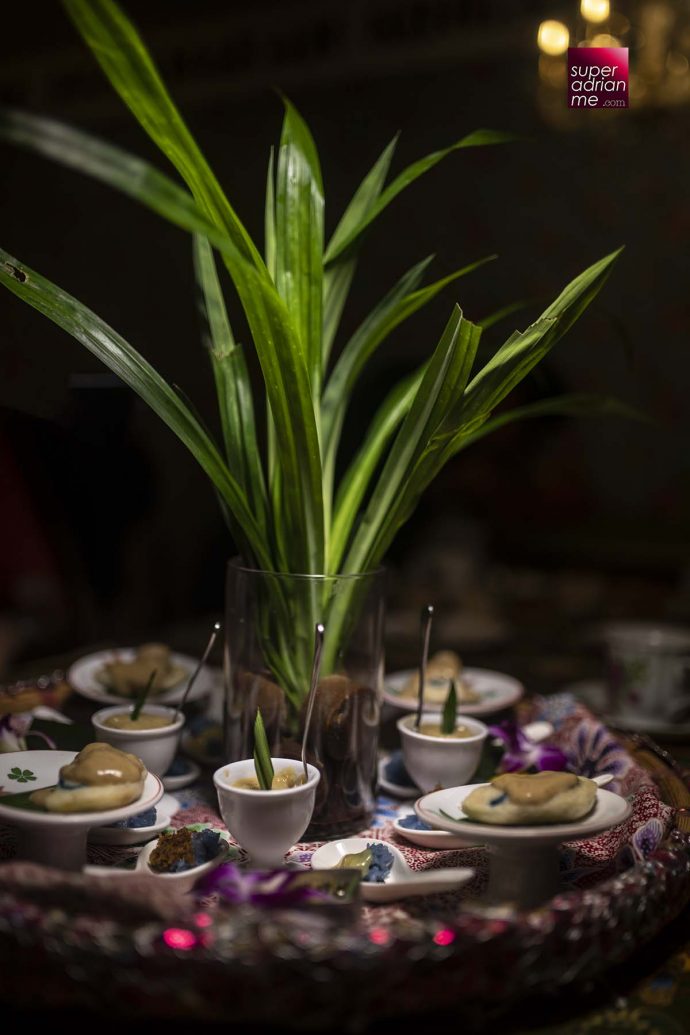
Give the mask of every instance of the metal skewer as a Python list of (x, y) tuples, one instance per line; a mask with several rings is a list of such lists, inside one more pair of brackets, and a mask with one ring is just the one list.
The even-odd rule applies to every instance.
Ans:
[(316, 694), (320, 670), (325, 628), (322, 623), (316, 623), (315, 631), (314, 653), (310, 687), (306, 712), (302, 742), (301, 759), (304, 770), (305, 782), (308, 782), (309, 777), (306, 758), (308, 736)]
[(215, 622), (208, 642), (204, 652), (193, 673), (189, 680), (180, 703), (176, 708), (173, 722), (177, 721), (177, 716), (183, 709), (189, 694), (214, 645), (217, 635), (221, 628), (221, 622)]
[(416, 716), (414, 726), (418, 729), (420, 725), (423, 711), (426, 674), (430, 641), (431, 627), (434, 611), (433, 605), (428, 605), (422, 609), (420, 626), (421, 638), (421, 651), (419, 669), (419, 677), (418, 700)]

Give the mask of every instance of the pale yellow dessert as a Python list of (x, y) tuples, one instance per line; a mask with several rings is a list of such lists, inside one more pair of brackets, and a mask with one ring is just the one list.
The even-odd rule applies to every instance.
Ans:
[(155, 694), (172, 688), (180, 683), (188, 673), (186, 668), (173, 662), (170, 649), (166, 644), (150, 643), (141, 646), (136, 650), (134, 658), (130, 661), (115, 660), (105, 663), (96, 675), (102, 685), (115, 693), (125, 697), (135, 697), (147, 686), (154, 671), (155, 675), (149, 693)]
[[(299, 773), (292, 767), (287, 767), (277, 773), (274, 774), (270, 790), (278, 790), (291, 788), (303, 785), (305, 781), (303, 772)], [(261, 790), (260, 786), (256, 777), (242, 777), (234, 782), (232, 786), (245, 789)]]
[(94, 742), (87, 745), (77, 754), (72, 762), (60, 768), (58, 786), (39, 789), (32, 793), (31, 800), (50, 812), (63, 813), (95, 812), (122, 807), (135, 801), (141, 796), (147, 773), (146, 768), (139, 758), (102, 742)]
[(142, 712), (136, 719), (132, 718), (131, 712), (121, 712), (123, 713), (114, 714), (103, 720), (102, 724), (108, 727), (121, 730), (149, 730), (161, 728), (172, 724), (172, 719), (164, 715)]
[(479, 786), (462, 801), (462, 810), (470, 819), (489, 824), (513, 825), (549, 824), (575, 821), (590, 813), (596, 799), (597, 785), (593, 780), (570, 773), (543, 771), (535, 774), (507, 773), (493, 778), (489, 784)]
[(463, 739), (472, 736), (473, 732), (465, 726), (458, 725), (453, 732), (448, 733), (442, 732), (440, 722), (422, 722), (417, 731), (428, 736), (439, 737), (446, 739)]
[[(462, 676), (463, 665), (459, 656), (454, 651), (439, 651), (429, 658), (426, 669), (424, 697), (427, 704), (443, 704), (447, 698), (451, 680), (455, 680), (458, 705), (476, 703), (481, 699)], [(419, 688), (419, 673), (415, 672), (405, 683), (400, 693), (403, 697), (417, 697)]]

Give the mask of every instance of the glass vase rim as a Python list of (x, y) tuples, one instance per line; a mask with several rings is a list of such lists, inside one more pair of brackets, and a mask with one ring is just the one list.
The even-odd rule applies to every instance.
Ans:
[(386, 573), (386, 567), (382, 565), (359, 572), (327, 573), (297, 573), (258, 568), (247, 564), (239, 557), (232, 557), (227, 562), (227, 566), (232, 568), (236, 571), (254, 575), (264, 575), (282, 579), (317, 580), (353, 580), (382, 575)]

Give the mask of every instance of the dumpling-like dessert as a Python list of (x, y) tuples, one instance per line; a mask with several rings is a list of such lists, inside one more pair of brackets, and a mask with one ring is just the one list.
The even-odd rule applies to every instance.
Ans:
[(58, 784), (54, 787), (38, 789), (32, 793), (31, 800), (50, 812), (65, 813), (93, 812), (118, 808), (136, 801), (142, 794), (147, 771), (142, 761), (137, 757), (103, 742), (94, 742), (87, 745), (77, 754), (72, 762), (60, 767)]
[(104, 687), (123, 697), (135, 697), (145, 688), (154, 672), (155, 676), (149, 694), (154, 695), (177, 686), (188, 673), (184, 667), (174, 662), (170, 649), (166, 644), (150, 643), (139, 647), (131, 661), (115, 660), (105, 663), (97, 673), (97, 678)]
[(581, 818), (591, 811), (597, 795), (597, 784), (588, 778), (565, 772), (544, 771), (533, 774), (519, 773), (507, 773), (493, 778), (489, 784), (479, 786), (462, 801), (462, 810), (470, 819), (489, 824), (510, 825), (526, 825), (571, 822)]
[[(451, 681), (455, 680), (458, 705), (478, 702), (481, 698), (462, 677), (463, 664), (460, 658), (455, 652), (446, 650), (435, 653), (427, 662), (424, 693), (426, 704), (443, 704), (447, 698)], [(400, 692), (402, 697), (417, 697), (419, 688), (419, 675), (416, 671), (407, 681)]]

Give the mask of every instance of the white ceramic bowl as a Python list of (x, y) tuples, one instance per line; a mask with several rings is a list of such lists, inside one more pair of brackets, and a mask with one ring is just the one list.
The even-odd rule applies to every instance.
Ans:
[[(145, 730), (131, 730), (114, 728), (104, 724), (104, 720), (116, 714), (125, 714), (131, 711), (131, 704), (113, 706), (101, 709), (91, 716), (91, 722), (94, 728), (96, 739), (139, 757), (149, 771), (160, 776), (167, 772), (177, 752), (181, 733), (185, 722), (183, 713), (178, 713), (176, 719), (166, 726)], [(142, 714), (161, 715), (173, 720), (175, 714), (175, 708), (163, 705), (145, 704), (142, 710)]]
[[(462, 785), (470, 780), (479, 766), (484, 741), (488, 733), (488, 727), (477, 719), (461, 715), (457, 715), (457, 722), (472, 731), (470, 737), (460, 738), (439, 737), (421, 733), (414, 728), (415, 714), (410, 714), (399, 719), (397, 725), (401, 738), (405, 768), (418, 787), (425, 793), (442, 788)], [(422, 722), (439, 723), (439, 712), (427, 712), (422, 715)]]
[[(256, 867), (268, 869), (283, 866), (285, 853), (298, 841), (308, 827), (314, 808), (316, 788), (321, 775), (314, 766), (308, 765), (309, 778), (306, 784), (279, 790), (264, 791), (235, 787), (234, 782), (240, 779), (255, 776), (254, 759), (245, 759), (222, 766), (214, 772), (214, 778), (221, 814), (228, 829), (237, 841), (247, 852)], [(290, 767), (301, 773), (302, 767), (299, 760), (273, 757), (272, 763), (276, 773)]]

